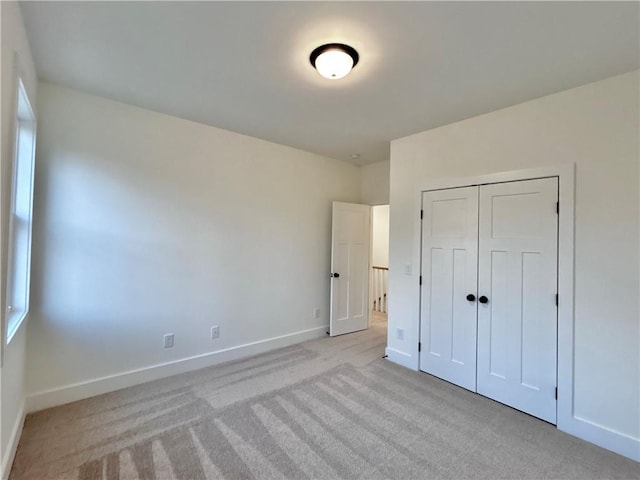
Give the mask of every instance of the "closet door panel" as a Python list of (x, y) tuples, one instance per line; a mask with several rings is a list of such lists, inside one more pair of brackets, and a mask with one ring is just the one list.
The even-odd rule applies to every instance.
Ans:
[(555, 424), (556, 422), (556, 402), (555, 395), (557, 364), (557, 308), (555, 302), (557, 290), (557, 223), (556, 204), (558, 197), (557, 178), (550, 178), (481, 186), (479, 195), (478, 296), (487, 298), (487, 303), (480, 303), (478, 309), (477, 392)]
[(468, 294), (477, 295), (477, 271), (478, 187), (466, 187), (423, 193), (422, 249), (421, 272), (423, 282), (421, 290), (421, 340), (420, 369), (475, 392), (476, 386), (476, 321), (477, 308), (476, 301), (467, 300)]

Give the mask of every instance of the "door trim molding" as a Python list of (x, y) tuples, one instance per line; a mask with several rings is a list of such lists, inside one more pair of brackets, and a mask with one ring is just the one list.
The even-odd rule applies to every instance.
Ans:
[[(560, 301), (558, 307), (558, 382), (557, 425), (558, 429), (571, 433), (579, 431), (583, 421), (575, 416), (574, 411), (574, 259), (575, 162), (569, 162), (565, 164), (552, 165), (545, 167), (492, 173), (467, 177), (437, 179), (419, 184), (414, 201), (414, 251), (413, 265), (421, 265), (421, 227), (420, 212), (422, 201), (422, 192), (436, 190), (553, 177), (558, 177), (559, 193), (558, 197), (560, 206), (558, 228), (558, 292)], [(415, 361), (411, 363), (415, 370), (419, 370), (419, 355), (416, 344), (414, 348)], [(416, 299), (420, 299), (420, 286), (416, 283)]]

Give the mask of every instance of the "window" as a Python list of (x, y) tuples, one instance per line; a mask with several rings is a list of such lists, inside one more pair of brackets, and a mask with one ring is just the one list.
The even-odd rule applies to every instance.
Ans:
[(16, 124), (12, 173), (11, 208), (9, 224), (8, 260), (7, 277), (7, 343), (9, 342), (27, 315), (29, 308), (30, 269), (32, 220), (34, 160), (35, 150), (36, 122), (22, 80), (18, 79), (18, 87), (16, 111)]

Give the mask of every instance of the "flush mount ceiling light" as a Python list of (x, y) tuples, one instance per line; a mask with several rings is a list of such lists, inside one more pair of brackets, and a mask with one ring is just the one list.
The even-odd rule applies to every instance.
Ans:
[(339, 79), (345, 77), (358, 62), (359, 56), (356, 50), (348, 45), (337, 43), (332, 43), (319, 46), (310, 53), (310, 62), (320, 75), (328, 79)]

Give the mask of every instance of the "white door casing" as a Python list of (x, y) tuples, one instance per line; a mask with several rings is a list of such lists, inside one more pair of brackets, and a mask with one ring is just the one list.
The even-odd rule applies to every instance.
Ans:
[[(421, 344), (420, 369), (470, 390), (476, 391), (476, 341), (477, 309), (475, 299), (477, 288), (478, 187), (470, 187), (424, 192), (422, 202), (423, 219), (422, 228), (422, 256), (421, 323), (420, 340)], [(474, 295), (473, 300), (467, 300), (467, 295)]]
[(543, 179), (486, 185), (480, 187), (479, 216), (479, 262), (478, 289), (479, 301), (486, 297), (488, 302), (478, 304), (478, 346), (477, 391), (481, 394), (555, 424), (556, 420), (557, 350), (557, 259), (558, 219), (556, 209), (558, 198), (558, 182), (556, 178)]
[(368, 328), (369, 318), (369, 272), (370, 250), (370, 206), (338, 202), (333, 202), (332, 229), (330, 336), (345, 334)]
[[(556, 424), (557, 333), (558, 219), (556, 209), (558, 198), (558, 179), (554, 177), (430, 191), (422, 193), (422, 277), (420, 319), (420, 369), (550, 422)], [(477, 298), (466, 300), (471, 293)]]

